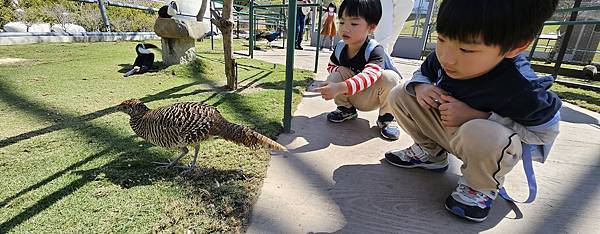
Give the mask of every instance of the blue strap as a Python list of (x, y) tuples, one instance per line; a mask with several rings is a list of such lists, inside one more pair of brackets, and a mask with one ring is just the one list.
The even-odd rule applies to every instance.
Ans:
[(368, 63), (371, 54), (372, 52), (379, 44), (376, 40), (372, 39), (370, 39), (367, 46), (365, 50), (365, 55), (364, 53), (365, 58), (365, 62), (366, 60)]
[[(391, 59), (391, 58), (387, 52), (384, 47), (385, 55), (384, 61), (384, 65), (383, 69), (388, 70), (392, 70), (397, 73), (400, 77), (401, 80), (403, 78), (402, 77), (400, 73), (394, 65)], [(370, 38), (366, 48), (365, 49), (365, 61), (369, 61), (370, 56), (372, 52), (379, 44), (376, 40)], [(336, 57), (339, 62), (341, 60), (340, 59), (342, 51), (346, 44), (342, 40), (338, 41), (338, 42), (334, 51), (335, 57)]]
[(522, 143), (522, 152), (523, 150), (522, 159), (523, 165), (528, 184), (529, 190), (529, 195), (526, 201), (520, 202), (515, 200), (509, 196), (504, 187), (500, 188), (499, 192), (500, 196), (509, 201), (521, 203), (530, 203), (534, 201), (536, 197), (537, 193), (537, 185), (533, 168), (533, 164), (532, 160), (531, 151), (532, 150), (531, 145)]
[(341, 53), (343, 49), (345, 46), (345, 44), (343, 40), (340, 40), (336, 45), (334, 53), (335, 53), (335, 56), (339, 63), (340, 60), (341, 54)]

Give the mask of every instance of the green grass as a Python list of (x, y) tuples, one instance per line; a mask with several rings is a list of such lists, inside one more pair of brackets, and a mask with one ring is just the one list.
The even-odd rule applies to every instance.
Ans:
[[(120, 42), (7, 46), (0, 47), (0, 58), (20, 58), (32, 60), (28, 65), (0, 65), (0, 193), (0, 233), (70, 233), (115, 232), (125, 233), (156, 232), (240, 232), (247, 223), (250, 209), (256, 199), (271, 156), (266, 150), (251, 150), (220, 139), (209, 140), (202, 143), (198, 169), (188, 174), (180, 174), (181, 170), (156, 169), (152, 162), (173, 159), (177, 151), (154, 146), (135, 136), (128, 123), (126, 114), (113, 112), (113, 107), (125, 99), (140, 98), (151, 108), (183, 101), (196, 101), (216, 106), (224, 116), (232, 122), (248, 125), (270, 137), (275, 137), (282, 129), (285, 67), (239, 57), (239, 89), (231, 93), (222, 88), (226, 82), (220, 41), (215, 45), (216, 51), (210, 51), (210, 39), (197, 44), (198, 63), (190, 65), (176, 65), (154, 72), (123, 79), (122, 74), (135, 59), (134, 42)], [(313, 75), (307, 71), (295, 71), (293, 104), (294, 110), (301, 98), (299, 91)], [(190, 163), (190, 157), (185, 157), (181, 163)], [(239, 40), (235, 49), (243, 49)]]
[(584, 90), (575, 88), (571, 88), (555, 83), (554, 83), (551, 89), (553, 91), (559, 95), (563, 101), (569, 102), (593, 111), (600, 113), (600, 93), (593, 91)]

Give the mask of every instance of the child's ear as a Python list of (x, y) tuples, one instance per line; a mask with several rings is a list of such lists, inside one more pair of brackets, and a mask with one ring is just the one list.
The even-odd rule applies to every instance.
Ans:
[(377, 27), (377, 24), (369, 24), (369, 32), (370, 34), (374, 33)]
[(504, 57), (509, 58), (513, 58), (520, 54), (522, 52), (526, 50), (532, 42), (532, 40), (530, 40), (516, 45), (516, 47), (510, 50), (506, 53)]

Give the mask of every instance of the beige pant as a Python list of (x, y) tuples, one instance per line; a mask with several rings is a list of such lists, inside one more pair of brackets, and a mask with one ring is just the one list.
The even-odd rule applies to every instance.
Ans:
[[(392, 113), (387, 101), (389, 92), (399, 83), (399, 75), (393, 71), (388, 70), (384, 70), (381, 77), (370, 87), (351, 96), (348, 96), (341, 94), (335, 97), (334, 101), (337, 106), (351, 107), (352, 106), (361, 111), (371, 111), (379, 108), (379, 115), (382, 115), (386, 113)], [(341, 82), (352, 77), (342, 77), (340, 73), (334, 72), (329, 75), (326, 81), (333, 82)]]
[(389, 104), (398, 123), (408, 135), (430, 155), (443, 155), (432, 159), (432, 161), (446, 160), (443, 150), (455, 155), (463, 162), (461, 169), (465, 182), (472, 188), (482, 190), (494, 190), (502, 187), (505, 176), (517, 163), (521, 159), (522, 151), (520, 137), (510, 129), (490, 120), (482, 119), (477, 119), (466, 122), (459, 127), (442, 127), (440, 113), (435, 109), (426, 109), (421, 107), (415, 98), (406, 92), (403, 85), (399, 85), (390, 92)]

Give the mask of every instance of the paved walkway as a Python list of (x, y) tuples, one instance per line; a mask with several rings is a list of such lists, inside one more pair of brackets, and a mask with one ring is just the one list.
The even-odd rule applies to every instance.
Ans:
[[(444, 173), (434, 173), (416, 169), (400, 169), (381, 161), (384, 153), (391, 149), (408, 147), (412, 142), (404, 132), (400, 140), (393, 142), (381, 140), (375, 124), (377, 112), (360, 112), (357, 120), (340, 124), (327, 123), (326, 113), (336, 108), (332, 101), (325, 101), (313, 93), (305, 93), (292, 120), (292, 133), (280, 135), (278, 141), (290, 149), (290, 154), (273, 156), (258, 200), (253, 209), (248, 233), (423, 233), (489, 232), (498, 233), (555, 233), (559, 232), (582, 233), (598, 233), (600, 213), (600, 115), (566, 103), (562, 110), (561, 132), (547, 163), (534, 165), (539, 185), (538, 199), (532, 204), (521, 204), (513, 205), (499, 198), (495, 203), (488, 220), (482, 223), (471, 223), (455, 217), (444, 209), (443, 203), (447, 195), (454, 189), (460, 174), (460, 161), (450, 156), (450, 169)], [(506, 185), (517, 198), (524, 198), (527, 194), (527, 187), (521, 165), (517, 165), (507, 179)], [(306, 47), (304, 51), (296, 51), (296, 67), (312, 70), (314, 65), (314, 48)], [(255, 51), (255, 58), (275, 63), (285, 64), (285, 50)], [(397, 65), (404, 77), (408, 78), (421, 62), (417, 60), (397, 60)], [(316, 79), (325, 79), (325, 66), (331, 53), (325, 51), (320, 57), (321, 67)]]

